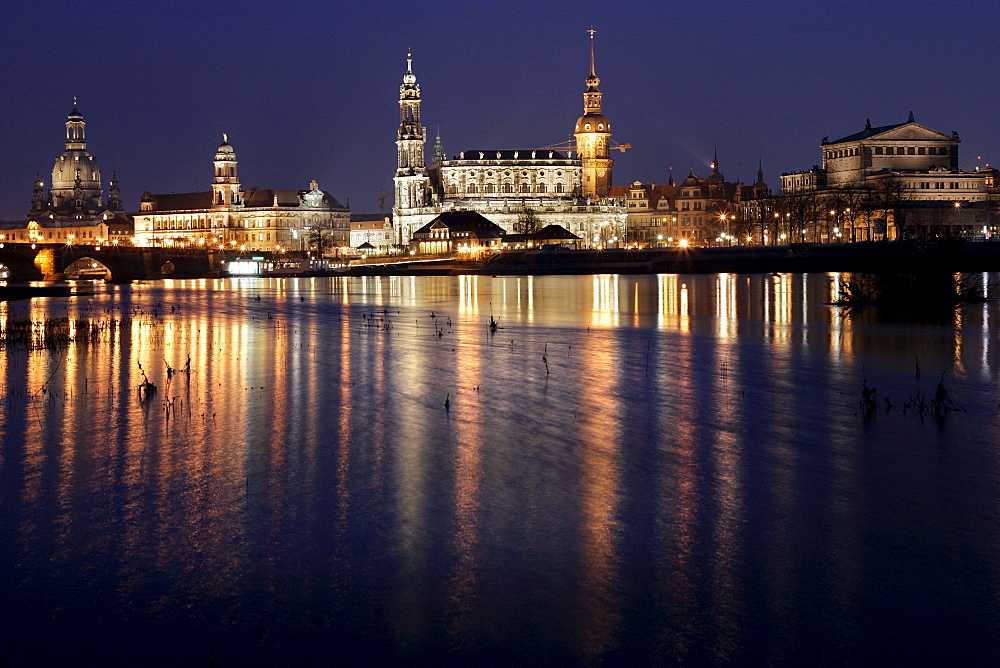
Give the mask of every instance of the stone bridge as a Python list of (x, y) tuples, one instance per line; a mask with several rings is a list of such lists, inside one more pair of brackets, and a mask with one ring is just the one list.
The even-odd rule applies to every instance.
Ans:
[(156, 247), (126, 247), (76, 244), (12, 243), (0, 243), (0, 265), (5, 265), (10, 273), (9, 282), (19, 282), (62, 279), (67, 267), (77, 260), (89, 258), (106, 267), (112, 281), (146, 280), (165, 278), (194, 278), (220, 276), (227, 252), (211, 249), (160, 248)]

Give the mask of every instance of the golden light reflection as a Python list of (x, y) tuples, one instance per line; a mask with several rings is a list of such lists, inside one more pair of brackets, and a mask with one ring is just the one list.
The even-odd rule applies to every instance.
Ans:
[[(830, 307), (829, 348), (831, 355), (838, 360), (844, 357), (845, 353), (850, 353), (852, 347), (851, 324), (843, 309), (839, 307)], [(847, 280), (847, 275), (837, 272), (832, 272), (827, 275), (830, 282), (829, 287), (830, 303), (836, 302), (839, 298), (840, 288), (842, 281)]]
[(341, 534), (346, 530), (347, 516), (350, 500), (350, 467), (353, 401), (352, 351), (350, 314), (345, 311), (341, 317), (340, 327), (337, 328), (339, 336), (339, 369), (340, 379), (339, 386), (340, 394), (338, 424), (338, 432), (339, 436), (336, 453), (335, 495), (336, 499), (336, 522), (338, 533)]
[(722, 338), (729, 338), (736, 334), (736, 321), (737, 317), (736, 306), (736, 275), (723, 273), (716, 276), (716, 311), (717, 333)]
[[(671, 389), (671, 405), (681, 407), (671, 410), (661, 405), (657, 410), (659, 434), (672, 434), (673, 446), (668, 465), (662, 468), (657, 510), (658, 537), (660, 541), (658, 571), (665, 575), (656, 593), (657, 601), (669, 610), (671, 617), (682, 620), (695, 620), (698, 609), (696, 550), (699, 503), (698, 488), (697, 434), (700, 428), (696, 411), (689, 409), (697, 402), (698, 392), (694, 385), (693, 372), (697, 367), (693, 359), (694, 352), (691, 337), (681, 337), (672, 351), (677, 361), (670, 369), (670, 380), (666, 381), (664, 373), (660, 375)], [(657, 644), (670, 652), (667, 662), (684, 663), (693, 648), (698, 631), (693, 623), (664, 626), (664, 635)]]
[(458, 311), (461, 316), (476, 318), (479, 312), (479, 276), (475, 275), (463, 275), (458, 277), (459, 297)]
[(613, 362), (621, 353), (615, 344), (615, 336), (599, 337), (587, 338), (581, 356), (581, 395), (588, 397), (588, 409), (579, 417), (579, 435), (581, 443), (582, 509), (582, 580), (578, 608), (582, 658), (585, 663), (593, 662), (614, 646), (616, 629), (620, 613), (614, 587), (618, 569), (616, 549), (617, 514), (619, 510), (619, 449), (624, 409), (617, 393), (619, 366)]
[(591, 326), (600, 327), (613, 327), (618, 325), (619, 305), (619, 275), (601, 274), (592, 276), (593, 304)]
[(454, 647), (472, 646), (476, 640), (477, 629), (475, 615), (479, 575), (482, 564), (480, 507), (482, 480), (482, 450), (486, 442), (484, 427), (486, 419), (479, 389), (479, 380), (483, 373), (478, 322), (473, 321), (460, 324), (457, 333), (457, 346), (463, 353), (457, 358), (455, 403), (450, 417), (455, 433), (455, 481), (454, 500), (456, 529), (452, 538), (457, 559), (449, 575), (447, 586), (451, 617), (448, 630)]

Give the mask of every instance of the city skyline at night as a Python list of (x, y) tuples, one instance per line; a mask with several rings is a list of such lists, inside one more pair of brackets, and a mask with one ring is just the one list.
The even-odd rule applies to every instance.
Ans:
[[(922, 123), (963, 136), (963, 170), (989, 162), (999, 146), (990, 121), (996, 93), (981, 84), (980, 63), (993, 44), (988, 27), (999, 10), (991, 5), (950, 6), (946, 18), (931, 4), (890, 2), (874, 7), (853, 2), (827, 7), (767, 3), (731, 10), (718, 3), (671, 7), (655, 3), (632, 4), (626, 11), (605, 3), (586, 3), (569, 17), (553, 2), (509, 7), (494, 21), (485, 10), (443, 2), (416, 14), (407, 2), (374, 9), (346, 4), (295, 3), (279, 9), (207, 8), (182, 2), (128, 14), (104, 6), (66, 22), (52, 19), (71, 11), (67, 3), (18, 8), (10, 13), (4, 45), (4, 158), (0, 167), (0, 216), (9, 221), (26, 218), (36, 173), (45, 178), (62, 145), (62, 124), (75, 96), (88, 123), (88, 140), (105, 173), (118, 175), (125, 210), (138, 211), (141, 192), (189, 192), (202, 189), (219, 133), (227, 131), (250, 166), (242, 175), (247, 186), (297, 187), (314, 179), (356, 211), (378, 211), (380, 193), (392, 190), (398, 77), (407, 49), (412, 49), (425, 93), (429, 134), (439, 130), (448, 157), (470, 147), (548, 146), (570, 140), (588, 57), (587, 28), (597, 29), (598, 71), (617, 140), (635, 147), (615, 157), (615, 184), (667, 181), (668, 171), (708, 174), (715, 146), (728, 179), (753, 183), (759, 160), (773, 188), (782, 172), (807, 169), (814, 163), (822, 135), (848, 134), (870, 118), (875, 126), (902, 121), (911, 108)], [(99, 35), (75, 63), (55, 44), (82, 44)]]

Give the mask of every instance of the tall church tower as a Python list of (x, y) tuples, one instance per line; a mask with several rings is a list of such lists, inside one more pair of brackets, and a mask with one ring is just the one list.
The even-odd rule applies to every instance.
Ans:
[(426, 137), (426, 129), (421, 125), (420, 118), (421, 99), (419, 86), (412, 71), (412, 55), (407, 53), (407, 70), (403, 77), (399, 98), (400, 118), (397, 143), (397, 170), (394, 178), (395, 188), (395, 206), (397, 210), (413, 209), (425, 205), (429, 197), (430, 183), (426, 171), (424, 152)]
[(223, 132), (223, 142), (218, 148), (214, 160), (214, 175), (212, 189), (214, 207), (225, 207), (241, 204), (240, 184), (237, 169), (237, 159), (233, 147), (229, 144), (227, 135)]
[(593, 197), (606, 197), (610, 191), (613, 162), (610, 158), (611, 124), (602, 113), (602, 94), (598, 88), (600, 81), (595, 72), (594, 47), (594, 30), (590, 29), (590, 76), (586, 79), (587, 89), (583, 94), (584, 102), (584, 115), (579, 118), (575, 127), (576, 151), (583, 164), (583, 195)]
[(52, 206), (57, 209), (74, 209), (78, 211), (95, 211), (103, 207), (100, 170), (94, 158), (88, 153), (85, 134), (85, 120), (77, 108), (74, 98), (74, 107), (67, 117), (65, 151), (56, 158), (52, 173), (50, 196)]

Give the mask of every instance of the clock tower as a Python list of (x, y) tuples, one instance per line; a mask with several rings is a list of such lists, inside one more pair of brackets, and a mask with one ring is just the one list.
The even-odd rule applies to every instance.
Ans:
[(598, 88), (600, 81), (595, 72), (594, 45), (594, 30), (590, 29), (590, 74), (586, 80), (587, 88), (583, 95), (584, 101), (584, 115), (579, 118), (575, 127), (575, 134), (577, 156), (582, 161), (583, 169), (582, 189), (585, 196), (601, 198), (607, 196), (610, 190), (613, 162), (610, 158), (610, 148), (611, 126), (609, 120), (602, 113), (602, 94)]

